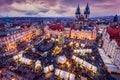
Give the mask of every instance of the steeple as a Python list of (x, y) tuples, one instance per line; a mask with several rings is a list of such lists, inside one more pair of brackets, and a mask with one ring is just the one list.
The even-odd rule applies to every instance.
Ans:
[(75, 14), (82, 14), (80, 12), (80, 8), (78, 3), (78, 6), (76, 10)]
[(84, 11), (84, 14), (90, 14), (90, 10), (88, 2)]
[(118, 18), (117, 13), (114, 17), (113, 22), (118, 22)]

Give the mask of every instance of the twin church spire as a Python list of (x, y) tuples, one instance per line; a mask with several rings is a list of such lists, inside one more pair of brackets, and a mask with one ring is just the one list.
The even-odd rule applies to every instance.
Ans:
[(78, 6), (75, 13), (76, 18), (75, 22), (76, 24), (76, 28), (79, 29), (84, 27), (85, 26), (89, 26), (89, 22), (90, 10), (88, 3), (87, 4), (86, 6), (83, 14), (81, 12), (79, 4), (78, 5)]
[(78, 5), (78, 6), (76, 10), (76, 13), (74, 14), (81, 14), (79, 4)]
[[(90, 14), (90, 10), (88, 2), (84, 11), (84, 14)], [(78, 6), (76, 10), (75, 14), (81, 14), (80, 7), (78, 3)]]

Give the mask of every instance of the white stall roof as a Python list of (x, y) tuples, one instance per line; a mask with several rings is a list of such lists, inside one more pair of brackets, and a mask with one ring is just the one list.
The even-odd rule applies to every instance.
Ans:
[(59, 76), (58, 75), (60, 74), (60, 70), (59, 69), (55, 69), (55, 75)]
[(15, 60), (19, 58), (18, 56), (13, 56), (14, 61)]
[(28, 60), (27, 59), (26, 64), (30, 64), (30, 61)]
[(24, 54), (19, 54), (14, 56), (13, 57), (14, 60), (21, 58), (23, 55)]
[(92, 65), (89, 63), (85, 61), (83, 65), (90, 69)]
[(74, 50), (74, 54), (75, 53), (78, 51)]
[(44, 69), (44, 73), (48, 73), (49, 71), (48, 67), (45, 67)]
[(97, 67), (93, 66), (92, 65), (92, 70), (95, 72), (97, 72)]
[(41, 61), (39, 60), (38, 60), (34, 63), (37, 64), (39, 63), (40, 65)]
[(53, 65), (50, 65), (49, 68), (51, 72), (54, 68)]
[(70, 76), (69, 80), (74, 80), (75, 79), (75, 75), (74, 74), (70, 74)]
[(20, 51), (19, 54), (23, 54), (24, 52), (25, 51)]
[(55, 75), (60, 76), (60, 77), (65, 79), (66, 80), (74, 80), (75, 79), (75, 75), (66, 71), (60, 70), (61, 69), (56, 69), (55, 71)]
[(37, 60), (35, 63), (35, 68), (40, 67), (41, 67), (41, 61)]
[(81, 65), (83, 62), (83, 60), (79, 58), (77, 58), (78, 61), (76, 62), (79, 62)]
[(65, 79), (68, 79), (69, 75), (69, 73), (64, 71), (61, 71), (60, 74), (61, 77)]
[(75, 60), (76, 58), (77, 57), (73, 55), (72, 58), (73, 59)]
[(90, 52), (91, 54), (92, 50), (93, 49), (75, 49), (74, 52), (86, 53)]
[[(98, 71), (97, 70), (97, 67), (87, 62), (80, 58), (73, 55), (72, 58), (73, 59), (77, 62), (81, 64), (85, 67), (92, 70), (94, 72)], [(83, 64), (83, 62), (84, 62), (84, 63)]]
[(53, 65), (50, 65), (44, 68), (44, 73), (47, 73), (53, 70), (54, 70), (54, 69)]
[(40, 67), (41, 67), (41, 64), (37, 64), (36, 63), (35, 68)]

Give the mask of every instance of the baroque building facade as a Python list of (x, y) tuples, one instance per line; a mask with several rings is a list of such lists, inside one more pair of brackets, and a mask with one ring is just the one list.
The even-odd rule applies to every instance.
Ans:
[(70, 28), (67, 28), (61, 23), (52, 24), (48, 24), (44, 29), (45, 31), (50, 33), (50, 34), (54, 35), (54, 36), (59, 34), (59, 31), (62, 31), (65, 37), (75, 38), (83, 40), (87, 39), (85, 40), (96, 40), (97, 34), (97, 30), (95, 26), (89, 26), (89, 22), (90, 10), (89, 6), (87, 3), (85, 10), (84, 9), (84, 14), (81, 14), (80, 8), (79, 4), (78, 6), (75, 13), (76, 18), (73, 22), (72, 20), (72, 25), (71, 23)]

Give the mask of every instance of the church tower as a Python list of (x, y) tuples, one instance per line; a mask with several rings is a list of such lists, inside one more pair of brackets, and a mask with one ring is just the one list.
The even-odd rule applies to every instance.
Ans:
[(89, 4), (87, 3), (86, 7), (84, 11), (84, 26), (88, 26), (88, 24), (90, 12)]
[(77, 20), (79, 19), (81, 13), (80, 10), (79, 3), (75, 13)]
[(113, 21), (114, 23), (118, 23), (118, 18), (117, 13), (114, 17)]
[[(113, 19), (113, 24), (116, 25), (117, 25), (119, 21), (118, 16), (117, 14), (116, 14)], [(119, 26), (116, 26), (116, 28), (119, 28)]]
[(76, 17), (75, 23), (76, 25), (76, 27), (74, 28), (78, 29), (82, 28), (84, 25), (83, 26), (84, 22), (84, 16), (81, 14), (79, 5), (79, 3), (75, 13)]

